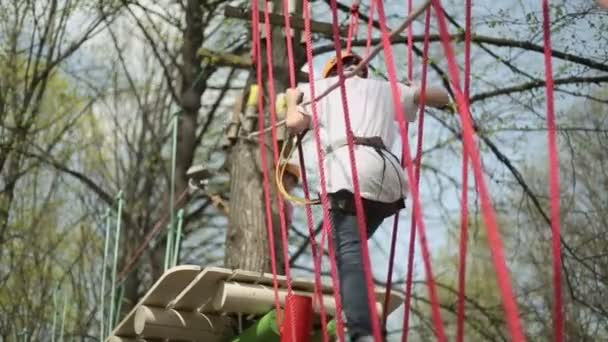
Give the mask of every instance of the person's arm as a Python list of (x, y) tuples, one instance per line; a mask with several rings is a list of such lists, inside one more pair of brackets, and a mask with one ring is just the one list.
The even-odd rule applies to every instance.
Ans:
[(289, 88), (286, 92), (287, 109), (286, 118), (286, 126), (290, 133), (295, 134), (299, 134), (310, 127), (310, 116), (303, 112), (303, 108), (299, 104), (301, 99), (302, 93), (299, 89), (295, 88)]
[[(442, 88), (438, 87), (431, 86), (427, 86), (425, 93), (425, 104), (431, 107), (438, 108), (443, 108), (449, 104), (450, 100), (448, 93)], [(416, 90), (414, 97), (414, 104), (419, 105), (421, 101), (421, 89), (419, 86)]]

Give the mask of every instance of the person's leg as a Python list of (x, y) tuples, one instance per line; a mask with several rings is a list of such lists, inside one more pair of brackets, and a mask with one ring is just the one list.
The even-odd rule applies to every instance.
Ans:
[[(373, 335), (369, 306), (367, 298), (367, 285), (365, 277), (359, 228), (357, 216), (338, 210), (331, 210), (334, 236), (334, 246), (336, 254), (343, 308), (351, 340), (355, 341), (360, 337)], [(367, 219), (368, 237), (372, 235), (382, 222), (382, 218), (373, 217), (371, 214)]]

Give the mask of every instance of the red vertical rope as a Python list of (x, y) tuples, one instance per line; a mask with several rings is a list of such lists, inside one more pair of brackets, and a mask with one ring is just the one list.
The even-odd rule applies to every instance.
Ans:
[[(409, 277), (410, 286), (406, 286), (406, 313), (404, 316), (404, 326), (402, 338), (405, 342), (407, 339), (407, 327), (409, 324), (409, 307), (411, 296), (408, 299), (408, 291), (411, 290), (411, 278), (413, 267), (413, 259), (415, 248), (415, 221), (412, 215), (410, 235), (408, 266), (407, 273)], [(393, 267), (399, 223), (399, 213), (397, 213), (394, 220), (389, 258), (389, 266), (387, 280), (388, 287), (385, 299), (385, 306), (388, 305), (388, 299), (390, 296), (393, 271)], [(408, 28), (408, 79), (411, 83), (413, 77), (413, 33), (411, 24)], [(424, 99), (420, 109), (420, 117), (418, 134), (418, 150), (417, 155), (421, 156), (421, 150), (423, 133), (422, 133), (424, 109)], [(423, 60), (426, 60), (428, 49), (428, 41), (425, 36), (425, 42)], [(423, 64), (423, 83), (426, 84), (426, 66)], [(426, 18), (425, 35), (428, 36), (428, 23), (430, 23), (430, 18)], [(408, 0), (408, 16), (412, 10), (412, 0)], [(402, 153), (402, 158), (401, 166), (405, 169), (405, 160)], [(416, 183), (418, 183), (419, 171), (416, 174)], [(383, 321), (386, 325), (386, 313)], [(424, 98), (424, 94), (425, 90), (423, 89), (422, 97)], [(417, 163), (417, 170), (419, 170), (419, 163)], [(419, 156), (415, 159), (419, 161)], [(427, 16), (430, 14), (427, 10)]]
[[(323, 232), (321, 246), (318, 260), (320, 266), (320, 259), (323, 255), (324, 240), (326, 236), (329, 238), (330, 270), (331, 274), (336, 306), (337, 334), (341, 342), (345, 341), (344, 330), (344, 323), (342, 315), (342, 310), (339, 280), (337, 269), (335, 251), (333, 247), (333, 239), (331, 217), (329, 210), (329, 201), (327, 191), (327, 181), (325, 176), (324, 161), (324, 153), (321, 147), (320, 126), (316, 101), (312, 101), (311, 105), (312, 117), (313, 131), (316, 144), (316, 149), (319, 166), (319, 173), (321, 192), (321, 201), (323, 209)], [(309, 78), (310, 94), (310, 98), (315, 100), (314, 71), (312, 48), (311, 19), (309, 0), (303, 0), (304, 10), (306, 51)]]
[(348, 35), (347, 42), (347, 46), (346, 51), (350, 53), (351, 51), (353, 38), (357, 35), (358, 30), (359, 14), (359, 5), (357, 1), (356, 1), (352, 4), (350, 14), (351, 15), (350, 20)]
[[(278, 145), (278, 138), (276, 122), (276, 107), (275, 98), (276, 94), (274, 84), (272, 46), (272, 30), (270, 24), (268, 0), (266, 1), (264, 11), (266, 34), (267, 32), (266, 41), (267, 67), (268, 77), (267, 83), (268, 85), (268, 93), (270, 100), (271, 131), (272, 139), (273, 153), (275, 164), (275, 168), (279, 167), (280, 159), (280, 149)], [(287, 229), (283, 198), (277, 193), (278, 204), (279, 210), (280, 228), (283, 257), (287, 287), (287, 297), (293, 297), (291, 272), (289, 262), (289, 257)], [(291, 339), (295, 342), (295, 326), (292, 326), (290, 330), (292, 333)], [(265, 145), (261, 145), (261, 149), (265, 149)], [(291, 324), (295, 324), (295, 320), (291, 320)], [(272, 250), (276, 246), (272, 244)]]
[(461, 200), (461, 230), (459, 250), (459, 265), (458, 288), (457, 321), (457, 342), (462, 342), (464, 339), (465, 299), (466, 279), (466, 259), (468, 235), (468, 191), (466, 190), (468, 186), (468, 156), (463, 146), (462, 179), (463, 177), (463, 188)]
[(373, 334), (377, 341), (381, 341), (381, 330), (374, 293), (375, 288), (372, 277), (369, 250), (367, 242), (367, 225), (360, 191), (360, 187), (354, 150), (354, 142), (353, 133), (350, 120), (345, 84), (340, 37), (338, 25), (337, 4), (337, 0), (331, 0), (334, 45), (337, 56), (337, 66), (341, 97), (344, 114), (346, 133), (353, 185), (353, 191), (355, 199), (355, 205), (360, 233), (363, 264), (367, 287), (367, 298), (369, 305), (372, 322)]
[(368, 25), (367, 23), (368, 28), (365, 55), (368, 56), (370, 52), (371, 48), (372, 38), (373, 24), (373, 20), (375, 8), (375, 0), (370, 0), (371, 4), (370, 5), (370, 9), (368, 21)]
[[(314, 220), (311, 206), (307, 203), (305, 207), (307, 222), (315, 272), (315, 287), (314, 292), (319, 304), (324, 341), (328, 341), (329, 338), (327, 330), (327, 316), (323, 300), (321, 276), (321, 260), (317, 261), (318, 248), (316, 242), (314, 228)], [(297, 83), (295, 75), (295, 64), (293, 50), (292, 34), (287, 34), (286, 36), (288, 55), (289, 75), (290, 87), (296, 87)], [(306, 200), (310, 200), (310, 195), (303, 151), (301, 143), (297, 143), (298, 147), (300, 170), (304, 195)], [(283, 10), (286, 32), (291, 33), (291, 29), (289, 7), (290, 0), (283, 0)], [(312, 59), (307, 62), (312, 64)]]
[[(321, 272), (322, 274), (321, 258), (323, 255), (323, 244), (321, 244), (320, 249), (316, 242), (313, 215), (311, 206), (306, 204), (306, 214), (311, 246), (314, 265), (315, 287), (315, 295), (318, 301), (320, 311), (323, 336), (323, 342), (329, 342), (329, 335), (327, 329), (327, 314), (325, 309), (322, 291)], [(299, 158), (301, 170), (303, 190), (306, 200), (310, 200), (310, 192), (305, 171), (305, 167), (304, 156), (301, 145), (299, 145)]]
[(543, 11), (544, 47), (545, 59), (546, 90), (547, 98), (547, 111), (548, 133), (550, 176), (551, 212), (552, 236), (553, 264), (554, 300), (554, 327), (555, 341), (560, 342), (564, 341), (564, 327), (561, 272), (562, 266), (560, 243), (560, 210), (559, 167), (559, 157), (557, 145), (554, 103), (554, 85), (551, 54), (552, 49), (551, 44), (549, 0), (544, 0), (542, 5)]
[[(407, 29), (407, 35), (408, 57), (408, 80), (411, 82), (413, 78), (413, 26), (409, 25)], [(413, 8), (413, 2), (412, 0), (408, 0), (408, 15), (412, 12)]]
[[(286, 43), (288, 59), (289, 71), (289, 82), (291, 87), (296, 87), (296, 78), (295, 74), (293, 46), (292, 37), (292, 32), (290, 22), (289, 6), (290, 2), (289, 0), (283, 0), (283, 11), (285, 24), (286, 38)], [(266, 25), (269, 26), (268, 22)]]
[[(426, 101), (426, 90), (428, 62), (428, 53), (430, 42), (430, 29), (431, 9), (429, 8), (426, 13), (425, 20), (425, 25), (422, 72), (421, 87), (421, 100), (419, 116), (418, 136), (416, 158), (415, 181), (414, 187), (416, 188), (416, 192), (419, 192), (420, 174), (422, 153), (424, 121), (424, 116)], [(414, 259), (416, 232), (416, 217), (415, 214), (412, 218), (410, 230), (410, 241), (408, 251), (408, 257), (406, 281), (406, 285), (405, 312), (404, 316), (402, 342), (406, 342), (408, 337), (412, 290)]]
[[(416, 184), (415, 176), (406, 128), (406, 122), (404, 112), (400, 102), (401, 95), (397, 83), (397, 79), (396, 70), (392, 53), (392, 48), (386, 23), (386, 18), (382, 1), (378, 1), (379, 22), (381, 23), (382, 33), (382, 39), (385, 55), (387, 62), (387, 68), (391, 85), (394, 103), (394, 107), (397, 109), (399, 125), (401, 130), (403, 149), (403, 153), (407, 167), (408, 179), (410, 184)], [(438, 340), (442, 342), (447, 340), (440, 312), (438, 296), (432, 271), (431, 258), (427, 242), (424, 221), (418, 191), (414, 185), (411, 189), (414, 205), (414, 214), (416, 219), (424, 264), (426, 273), (430, 299), (432, 308), (432, 315), (434, 324), (437, 331)]]
[[(466, 281), (466, 264), (468, 233), (468, 163), (469, 158), (463, 143), (463, 150), (462, 173), (463, 185), (461, 201), (461, 230), (459, 250), (459, 266), (458, 289), (457, 320), (457, 342), (464, 342), (465, 301)], [(465, 7), (466, 14), (465, 25), (465, 56), (464, 79), (464, 94), (467, 102), (469, 101), (470, 95), (471, 50), (472, 0), (466, 0)]]
[[(252, 32), (254, 44), (254, 52), (256, 64), (256, 71), (258, 91), (258, 131), (263, 132), (265, 128), (264, 122), (263, 83), (262, 79), (263, 75), (261, 60), (261, 41), (259, 29), (259, 13), (258, 2), (254, 0), (252, 8)], [(271, 267), (273, 275), (273, 282), (275, 302), (275, 310), (280, 313), (280, 302), (278, 292), (277, 265), (276, 264), (276, 253), (274, 247), (274, 232), (270, 194), (270, 183), (267, 167), (262, 167), (265, 207), (271, 257)], [(265, 145), (265, 134), (259, 134), (259, 142), (262, 165), (267, 165), (267, 157)]]
[(470, 114), (468, 102), (460, 88), (459, 73), (450, 41), (446, 20), (440, 0), (433, 0), (433, 4), (436, 10), (442, 44), (444, 48), (448, 64), (448, 68), (451, 78), (452, 85), (462, 120), (463, 138), (467, 152), (471, 159), (481, 198), (482, 206), (488, 241), (497, 275), (497, 279), (501, 293), (506, 316), (507, 322), (513, 341), (525, 341), (519, 316), (519, 312), (510, 282), (510, 278), (504, 255), (501, 239), (498, 230), (496, 217), (485, 181), (482, 168), (480, 155), (473, 138), (474, 134)]
[[(270, 104), (271, 130), (273, 150), (273, 154), (275, 161), (275, 167), (277, 167), (280, 160), (279, 155), (278, 139), (276, 123), (276, 94), (274, 84), (272, 46), (272, 37), (269, 14), (268, 0), (265, 4), (264, 14), (265, 18), (265, 26), (267, 33), (266, 41), (267, 41), (266, 47), (268, 76), (267, 84), (268, 84)], [(283, 254), (285, 266), (285, 270), (287, 281), (288, 295), (292, 295), (291, 279), (289, 261), (287, 237), (286, 220), (284, 206), (284, 200), (278, 195), (279, 214), (281, 229), (281, 236), (283, 247)]]

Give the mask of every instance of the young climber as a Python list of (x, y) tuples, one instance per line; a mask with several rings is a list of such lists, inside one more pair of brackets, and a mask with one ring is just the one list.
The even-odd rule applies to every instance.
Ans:
[[(369, 239), (383, 221), (403, 207), (407, 191), (407, 178), (400, 164), (400, 158), (388, 151), (400, 137), (396, 128), (396, 114), (390, 82), (367, 78), (367, 68), (363, 67), (356, 76), (346, 79), (345, 83), (348, 109), (355, 146), (355, 156), (361, 195), (364, 204)], [(331, 207), (330, 209), (342, 299), (348, 332), (352, 342), (374, 341), (368, 301), (365, 297), (367, 293), (358, 223), (356, 213), (350, 162), (345, 130), (345, 117), (339, 88), (316, 102), (320, 126), (321, 147), (325, 150), (325, 172)], [(310, 105), (303, 106), (299, 104), (310, 101), (309, 84), (302, 84), (287, 91), (287, 127), (293, 135), (313, 128), (311, 117), (312, 109)], [(409, 122), (415, 122), (421, 91), (419, 86), (399, 84), (401, 96), (400, 102)], [(314, 82), (316, 96), (337, 82), (337, 57), (333, 57), (325, 66), (322, 79)], [(443, 89), (435, 87), (426, 87), (426, 105), (441, 108), (448, 104), (449, 96)], [(352, 53), (341, 53), (345, 72), (353, 71), (362, 58)]]

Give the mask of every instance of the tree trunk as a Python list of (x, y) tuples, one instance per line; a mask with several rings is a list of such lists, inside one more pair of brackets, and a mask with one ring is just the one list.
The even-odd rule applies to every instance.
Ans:
[[(197, 117), (201, 106), (201, 98), (206, 86), (207, 77), (214, 71), (210, 69), (203, 70), (200, 57), (196, 51), (203, 46), (204, 36), (203, 9), (201, 0), (186, 0), (185, 27), (183, 31), (182, 60), (182, 64), (179, 69), (181, 78), (179, 98), (180, 109), (179, 118), (176, 155), (175, 186), (175, 202), (187, 187), (186, 171), (192, 165), (196, 144)], [(125, 284), (125, 302), (123, 313), (130, 309), (137, 302), (141, 274), (134, 269), (129, 275)], [(166, 246), (166, 234), (164, 239), (155, 245), (154, 250), (150, 252), (149, 257), (152, 263), (151, 268), (153, 281), (159, 278), (164, 271), (162, 264), (164, 259)], [(132, 236), (125, 244), (125, 250), (130, 251), (126, 256), (130, 256), (141, 242), (143, 236)], [(169, 198), (170, 188), (167, 188), (164, 205), (161, 212), (172, 210)], [(187, 203), (187, 197), (178, 205), (174, 203), (178, 209)]]
[[(232, 149), (231, 154), (230, 172), (231, 176), (229, 225), (227, 230), (225, 256), (225, 267), (234, 269), (238, 268), (254, 271), (271, 272), (271, 259), (263, 181), (260, 147), (257, 142), (248, 141), (244, 139), (239, 139)], [(271, 190), (272, 212), (277, 268), (279, 274), (284, 273), (277, 191), (274, 176), (274, 163), (271, 134), (267, 134), (266, 147), (268, 159), (266, 167), (269, 172)], [(272, 31), (274, 80), (275, 89), (277, 93), (284, 91), (289, 85), (288, 67), (286, 41), (281, 27), (274, 27)], [(270, 117), (268, 91), (268, 84), (264, 84), (265, 122), (265, 128), (270, 126)], [(260, 61), (263, 65), (263, 79), (267, 80), (265, 40), (262, 40)], [(297, 60), (295, 65), (300, 65), (303, 54), (299, 49), (299, 35), (295, 35), (294, 40), (294, 53)], [(282, 14), (282, 1), (274, 0), (274, 12)], [(249, 76), (247, 85), (256, 84), (257, 77), (254, 70)], [(302, 2), (297, 0), (296, 7), (300, 13)], [(263, 20), (260, 24), (260, 31), (265, 31)], [(250, 132), (240, 132), (241, 136)], [(263, 9), (263, 1), (259, 9)], [(256, 123), (254, 130), (258, 127)]]

